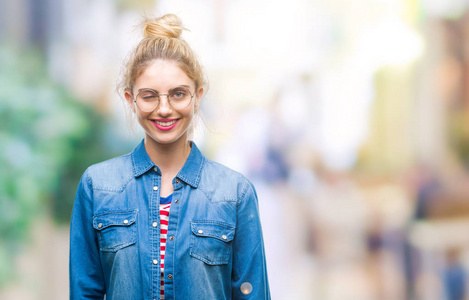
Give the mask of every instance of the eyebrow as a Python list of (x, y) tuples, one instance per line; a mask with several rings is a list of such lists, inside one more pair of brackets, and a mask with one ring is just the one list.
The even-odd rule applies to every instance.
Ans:
[[(169, 92), (175, 89), (182, 87), (184, 87), (190, 90), (192, 88), (188, 85), (179, 85), (177, 86), (172, 88), (167, 92)], [(149, 90), (159, 93), (159, 91), (155, 89), (149, 88), (142, 88), (137, 90), (137, 93), (143, 90)]]

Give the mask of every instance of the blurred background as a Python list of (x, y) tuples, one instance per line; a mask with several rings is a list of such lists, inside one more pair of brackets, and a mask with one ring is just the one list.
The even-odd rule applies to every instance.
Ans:
[(68, 235), (71, 210), (79, 178), (88, 165), (131, 151), (143, 136), (136, 125), (128, 124), (122, 99), (115, 89), (124, 58), (140, 38), (139, 24), (143, 15), (179, 14), (189, 31), (183, 34), (201, 58), (209, 79), (210, 90), (203, 100), (203, 119), (194, 138), (205, 155), (247, 175), (256, 185), (261, 210), (272, 299), (371, 300), (412, 300), (416, 299), (469, 300), (469, 0), (455, 0), (117, 0), (0, 0), (0, 300), (68, 299)]

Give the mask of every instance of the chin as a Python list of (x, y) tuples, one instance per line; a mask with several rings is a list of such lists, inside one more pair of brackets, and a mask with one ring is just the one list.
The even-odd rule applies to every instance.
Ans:
[(182, 140), (186, 141), (187, 139), (187, 134), (185, 133), (182, 134), (177, 136), (172, 135), (164, 136), (152, 134), (147, 133), (147, 136), (155, 142), (159, 144), (166, 145), (172, 144)]

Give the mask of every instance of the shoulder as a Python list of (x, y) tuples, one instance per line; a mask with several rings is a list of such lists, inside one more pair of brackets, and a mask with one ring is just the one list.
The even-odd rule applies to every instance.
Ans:
[(133, 178), (133, 168), (131, 154), (129, 153), (124, 155), (107, 160), (90, 166), (85, 172), (83, 177), (91, 184), (94, 190), (100, 190), (117, 191), (115, 192), (121, 191), (126, 184)]
[(245, 198), (248, 193), (256, 193), (253, 184), (242, 174), (234, 170), (219, 163), (206, 158), (201, 175), (199, 187), (201, 189), (211, 198), (216, 198), (222, 201), (234, 201), (238, 202)]
[(212, 160), (205, 158), (205, 162), (201, 179), (208, 178), (212, 179), (215, 177), (223, 178), (232, 182), (241, 183), (246, 183), (250, 181), (242, 174), (226, 166)]

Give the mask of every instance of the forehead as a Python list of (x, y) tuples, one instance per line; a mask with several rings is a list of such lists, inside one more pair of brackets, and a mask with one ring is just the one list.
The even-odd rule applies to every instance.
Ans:
[(177, 62), (170, 60), (162, 60), (158, 59), (151, 62), (144, 70), (140, 76), (136, 79), (135, 86), (137, 89), (144, 88), (151, 88), (157, 90), (165, 90), (173, 88), (180, 85), (186, 85), (191, 87), (195, 84), (193, 82), (181, 68)]

